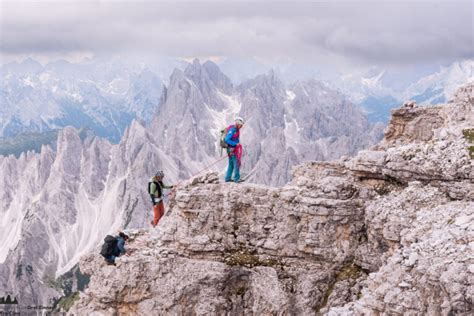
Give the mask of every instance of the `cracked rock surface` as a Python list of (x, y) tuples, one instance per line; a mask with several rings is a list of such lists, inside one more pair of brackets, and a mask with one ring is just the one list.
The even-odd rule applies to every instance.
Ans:
[(374, 148), (359, 153), (356, 157), (332, 162), (308, 162), (294, 168), (292, 182), (281, 188), (247, 184), (220, 183), (215, 173), (197, 178), (180, 188), (167, 206), (167, 213), (155, 230), (134, 230), (128, 246), (130, 255), (118, 258), (116, 267), (105, 265), (102, 258), (96, 253), (84, 257), (80, 262), (81, 272), (91, 275), (91, 282), (69, 313), (79, 315), (151, 315), (155, 314), (230, 315), (312, 315), (316, 313), (330, 315), (465, 315), (473, 313), (474, 279), (474, 175), (473, 160), (469, 158), (468, 142), (463, 131), (473, 129), (473, 85), (460, 89), (456, 98), (448, 104), (430, 107), (399, 108), (395, 110), (383, 141)]

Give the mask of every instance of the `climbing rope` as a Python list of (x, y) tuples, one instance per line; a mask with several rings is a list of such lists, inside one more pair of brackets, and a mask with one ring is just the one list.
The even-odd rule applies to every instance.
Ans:
[(180, 181), (175, 185), (174, 185), (172, 190), (166, 194), (164, 195), (167, 197), (175, 193), (177, 187), (182, 184), (182, 183), (191, 179), (197, 176), (211, 168), (211, 167), (215, 165), (226, 158), (227, 158), (227, 156), (223, 156), (216, 160), (199, 171), (193, 174), (189, 177)]
[[(229, 157), (227, 156), (229, 155), (224, 155), (207, 166), (199, 171), (193, 174), (189, 177), (180, 181), (175, 185), (174, 185), (173, 189), (168, 192), (168, 193), (164, 195), (164, 197), (168, 197), (173, 195), (176, 191), (177, 187), (183, 183), (184, 182), (189, 180), (206, 171), (221, 161)], [(236, 149), (239, 151), (236, 154), (238, 155), (238, 159), (239, 169), (240, 167), (240, 161), (243, 154), (243, 151), (242, 146), (237, 146), (240, 148)], [(252, 117), (250, 117), (246, 124), (243, 125), (241, 129), (245, 128), (245, 127), (252, 119)]]

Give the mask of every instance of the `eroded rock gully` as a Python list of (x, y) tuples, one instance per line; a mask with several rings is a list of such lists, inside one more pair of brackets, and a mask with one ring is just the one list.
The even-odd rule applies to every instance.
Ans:
[(82, 272), (91, 275), (91, 282), (71, 310), (70, 314), (139, 315), (176, 314), (195, 315), (213, 314), (246, 315), (307, 315), (315, 313), (333, 315), (418, 315), (423, 314), (438, 315), (469, 314), (473, 312), (474, 232), (473, 160), (469, 158), (468, 141), (462, 132), (473, 128), (473, 85), (462, 88), (451, 103), (433, 107), (395, 109), (383, 141), (374, 148), (332, 163), (308, 162), (294, 168), (292, 182), (280, 189), (248, 184), (221, 184), (215, 174), (209, 174), (195, 180), (179, 190), (169, 203), (168, 212), (156, 230), (141, 230), (132, 232), (132, 240), (129, 244), (130, 256), (119, 258), (117, 267), (105, 266), (100, 255), (92, 254), (82, 259), (80, 265)]

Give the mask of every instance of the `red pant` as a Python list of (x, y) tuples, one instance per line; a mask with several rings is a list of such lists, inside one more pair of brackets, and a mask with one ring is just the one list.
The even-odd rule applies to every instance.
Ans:
[(153, 226), (156, 226), (161, 218), (164, 214), (164, 205), (163, 201), (160, 201), (159, 203), (153, 206), (154, 219), (153, 220)]

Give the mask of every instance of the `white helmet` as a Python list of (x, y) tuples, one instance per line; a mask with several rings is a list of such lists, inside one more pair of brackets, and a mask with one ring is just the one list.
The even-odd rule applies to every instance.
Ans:
[(241, 117), (236, 117), (235, 119), (235, 123), (237, 124), (244, 125), (244, 123), (245, 123), (243, 118)]
[(163, 178), (164, 176), (164, 172), (160, 170), (155, 174), (156, 177), (160, 177)]

